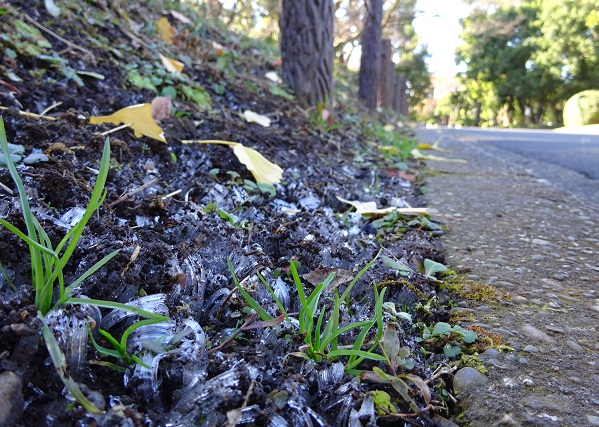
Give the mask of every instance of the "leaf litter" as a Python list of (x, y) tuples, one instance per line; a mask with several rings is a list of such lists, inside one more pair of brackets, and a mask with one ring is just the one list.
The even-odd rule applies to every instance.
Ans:
[[(81, 86), (59, 69), (40, 61), (36, 73), (27, 69), (36, 50), (21, 49), (8, 67), (24, 81), (14, 83), (23, 95), (0, 91), (9, 142), (23, 145), (27, 155), (37, 149), (46, 153), (50, 161), (19, 169), (31, 194), (31, 207), (53, 239), (86, 206), (105, 137), (94, 124), (108, 123), (132, 127), (109, 134), (112, 154), (105, 201), (91, 221), (65, 272), (67, 281), (115, 250), (121, 251), (102, 268), (79, 285), (76, 296), (124, 303), (169, 316), (168, 321), (144, 326), (130, 333), (122, 350), (142, 360), (114, 371), (88, 339), (86, 324), (92, 322), (119, 339), (136, 317), (111, 308), (73, 310), (73, 318), (55, 311), (42, 329), (28, 285), (27, 255), (14, 235), (0, 228), (0, 261), (7, 274), (0, 280), (0, 344), (3, 369), (18, 373), (28, 407), (14, 408), (22, 426), (44, 419), (51, 425), (138, 423), (160, 425), (223, 425), (235, 422), (257, 425), (352, 425), (365, 419), (389, 423), (404, 415), (426, 427), (451, 416), (451, 403), (437, 387), (451, 378), (433, 375), (438, 363), (413, 338), (419, 334), (418, 322), (430, 325), (450, 319), (447, 309), (435, 302), (439, 283), (417, 271), (420, 260), (445, 262), (438, 240), (423, 223), (398, 225), (390, 232), (377, 231), (368, 215), (348, 213), (341, 201), (370, 199), (368, 208), (374, 217), (390, 213), (376, 208), (395, 198), (423, 210), (417, 182), (384, 173), (374, 152), (368, 162), (356, 163), (352, 150), (361, 143), (358, 134), (339, 129), (317, 134), (292, 102), (270, 94), (271, 83), (257, 80), (246, 86), (244, 76), (266, 74), (278, 59), (264, 46), (242, 47), (231, 37), (183, 6), (171, 23), (148, 3), (133, 9), (122, 3), (117, 13), (76, 2), (60, 3), (61, 23), (43, 11), (42, 1), (12, 0), (10, 13), (0, 18), (7, 29), (18, 10), (36, 17), (50, 29), (64, 28), (62, 37), (82, 45), (64, 54), (57, 38), (46, 44), (71, 68), (86, 61)], [(414, 365), (394, 363), (395, 374), (382, 362), (363, 360), (357, 367), (375, 374), (378, 381), (361, 382), (345, 370), (346, 356), (315, 361), (288, 357), (302, 345), (294, 315), (301, 306), (289, 272), (291, 262), (296, 262), (308, 295), (328, 271), (339, 277), (322, 297), (321, 313), (332, 320), (332, 305), (340, 304), (339, 328), (369, 319), (379, 310), (381, 327), (392, 319), (386, 305), (376, 303), (372, 284), (386, 286), (385, 301), (395, 303), (394, 320), (404, 322), (396, 331), (401, 347), (397, 357), (406, 356)], [(123, 83), (124, 64), (145, 64), (144, 43), (132, 44), (153, 37), (172, 53), (184, 41), (186, 55), (200, 57), (218, 44), (233, 59), (229, 66), (236, 72), (223, 74), (216, 59), (200, 62), (185, 72), (213, 98), (213, 111), (207, 114), (179, 96), (157, 108), (153, 91)], [(65, 378), (102, 412), (94, 414), (70, 399), (39, 342), (42, 331), (57, 338), (52, 350)], [(404, 276), (378, 261), (360, 277), (347, 300), (334, 302), (336, 291), (343, 292), (354, 274), (374, 259), (382, 245), (408, 268)], [(17, 225), (20, 216), (10, 175), (0, 168), (0, 182), (11, 191), (0, 190), (0, 207), (6, 220)], [(250, 126), (229, 115), (229, 111), (280, 111), (279, 120), (268, 127)], [(340, 352), (358, 340), (380, 356), (375, 327), (362, 337), (358, 327), (337, 337)], [(369, 392), (386, 390), (396, 414), (376, 409)], [(242, 287), (259, 304), (258, 311), (248, 307), (228, 270), (229, 260)], [(82, 8), (91, 15), (127, 16), (132, 20), (98, 19), (94, 25), (81, 18)], [(39, 113), (56, 102), (63, 103), (50, 120), (39, 119)], [(126, 26), (135, 20), (158, 24), (159, 32)], [(209, 39), (189, 33), (200, 20), (208, 29)], [(88, 52), (98, 59), (110, 55), (121, 65), (95, 64)], [(366, 192), (374, 173), (379, 181), (378, 193)], [(215, 140), (224, 143), (200, 145), (185, 142)], [(106, 349), (105, 335), (97, 335), (98, 344)], [(274, 188), (264, 192), (257, 183), (268, 183)], [(255, 315), (265, 312), (271, 320), (256, 320)], [(222, 84), (222, 93), (211, 85), (216, 80)], [(273, 289), (271, 294), (256, 273)], [(290, 316), (281, 316), (281, 306)]]

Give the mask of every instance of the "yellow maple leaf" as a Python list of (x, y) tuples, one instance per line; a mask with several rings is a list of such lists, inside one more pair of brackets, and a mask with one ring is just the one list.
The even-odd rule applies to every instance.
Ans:
[(157, 140), (166, 143), (163, 130), (155, 121), (152, 116), (152, 105), (148, 103), (126, 107), (108, 116), (98, 116), (90, 117), (89, 124), (111, 123), (116, 125), (127, 124), (132, 128), (136, 137), (146, 136)]
[(161, 54), (159, 54), (163, 65), (166, 70), (173, 73), (180, 75), (185, 65), (181, 62), (167, 57)]
[(172, 44), (175, 36), (175, 31), (166, 17), (161, 17), (156, 23), (157, 28), (162, 38), (165, 43)]
[(281, 181), (282, 177), (283, 171), (278, 165), (271, 162), (265, 158), (257, 151), (251, 148), (245, 147), (243, 144), (229, 141), (215, 140), (183, 140), (182, 143), (187, 144), (191, 143), (208, 144), (216, 144), (227, 145), (232, 147), (234, 153), (240, 162), (245, 165), (254, 177), (257, 183), (264, 183), (273, 185)]
[(339, 200), (344, 203), (350, 204), (356, 208), (356, 213), (364, 215), (385, 215), (391, 212), (397, 211), (397, 212), (405, 214), (428, 214), (428, 208), (402, 208), (392, 207), (380, 209), (377, 206), (376, 202), (372, 201), (371, 202), (351, 201), (342, 198), (338, 196), (335, 197)]

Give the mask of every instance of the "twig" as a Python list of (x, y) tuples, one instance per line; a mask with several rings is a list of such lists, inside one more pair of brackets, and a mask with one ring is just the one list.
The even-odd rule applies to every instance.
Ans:
[(162, 200), (167, 200), (165, 199), (170, 198), (182, 192), (182, 189), (178, 189), (178, 190), (172, 192), (162, 197)]
[(228, 338), (224, 342), (217, 346), (207, 350), (207, 354), (209, 355), (221, 350), (223, 348), (235, 339), (237, 335), (244, 331), (244, 328), (251, 324), (256, 318), (259, 314), (259, 312), (255, 312), (245, 321), (243, 325), (239, 328)]
[(104, 132), (99, 135), (104, 136), (105, 136), (109, 134), (120, 130), (131, 126), (133, 124), (131, 123), (126, 123), (128, 124), (124, 124), (110, 130)]
[(56, 102), (48, 107), (40, 113), (40, 117), (44, 117), (47, 113), (58, 106), (59, 106), (63, 103), (61, 102)]
[[(43, 118), (47, 120), (56, 120), (56, 118), (47, 116), (43, 116), (33, 113), (18, 111), (19, 113), (20, 114), (27, 117), (36, 118), (38, 119)], [(8, 107), (0, 106), (0, 109), (4, 110), (8, 110)]]
[(0, 181), (0, 188), (1, 188), (5, 191), (11, 195), (15, 194), (14, 193), (11, 189), (2, 183)]
[(81, 51), (90, 56), (95, 63), (95, 58), (92, 52), (78, 45), (67, 40), (40, 24), (36, 21), (24, 13), (24, 17), (34, 25), (40, 29), (44, 31), (58, 39), (72, 48), (77, 49)]
[(119, 198), (112, 202), (108, 204), (108, 208), (112, 208), (116, 205), (124, 201), (138, 193), (144, 190), (158, 181), (158, 178), (154, 178), (136, 189), (130, 192), (119, 197)]

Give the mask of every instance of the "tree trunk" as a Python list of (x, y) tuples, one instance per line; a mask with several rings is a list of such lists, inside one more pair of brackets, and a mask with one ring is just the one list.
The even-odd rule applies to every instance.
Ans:
[(381, 65), (381, 40), (382, 24), (383, 0), (368, 0), (365, 2), (366, 10), (361, 40), (361, 46), (362, 50), (359, 75), (359, 98), (363, 99), (370, 110), (375, 110), (377, 105), (377, 96)]
[(383, 39), (382, 43), (381, 70), (380, 75), (378, 95), (378, 105), (383, 108), (389, 108), (391, 104), (392, 86), (393, 85), (392, 80), (394, 73), (394, 64), (392, 61), (392, 47), (390, 39)]
[(303, 107), (308, 107), (327, 102), (327, 107), (331, 109), (333, 82), (332, 78), (334, 53), (333, 44), (333, 0), (283, 0), (280, 23), (281, 33), (281, 47), (283, 75), (284, 80), (294, 91), (298, 104)]

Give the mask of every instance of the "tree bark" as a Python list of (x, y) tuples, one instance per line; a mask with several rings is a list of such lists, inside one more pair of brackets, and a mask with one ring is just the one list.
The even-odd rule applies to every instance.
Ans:
[(331, 109), (333, 90), (333, 79), (332, 75), (334, 54), (333, 45), (333, 0), (283, 0), (280, 23), (281, 35), (281, 47), (283, 75), (284, 80), (294, 91), (298, 104), (303, 107), (308, 107), (326, 103), (328, 108)]
[(382, 40), (381, 65), (378, 94), (378, 105), (383, 108), (389, 108), (391, 104), (392, 86), (393, 85), (392, 80), (394, 73), (394, 64), (392, 61), (392, 47), (390, 38)]
[(362, 32), (361, 43), (362, 52), (361, 56), (359, 76), (359, 98), (363, 99), (368, 109), (375, 110), (377, 105), (377, 96), (381, 65), (381, 42), (382, 24), (383, 0), (367, 0), (365, 4), (366, 8), (365, 18)]

